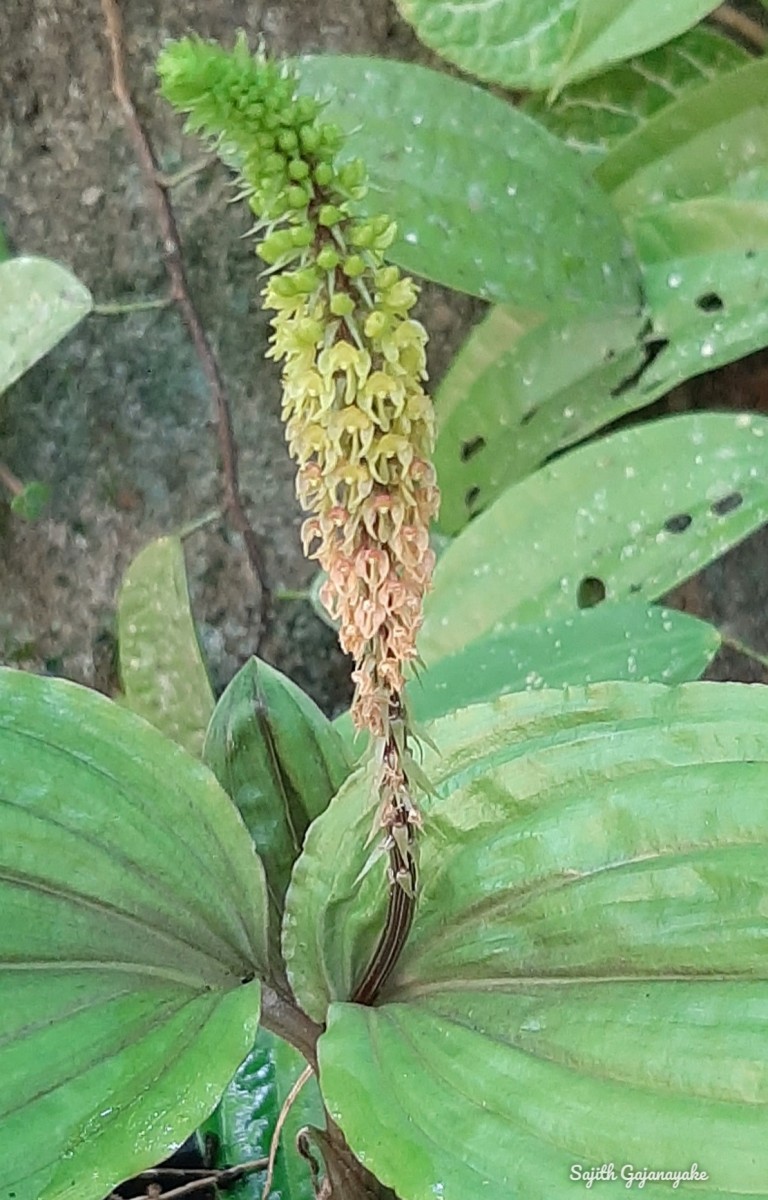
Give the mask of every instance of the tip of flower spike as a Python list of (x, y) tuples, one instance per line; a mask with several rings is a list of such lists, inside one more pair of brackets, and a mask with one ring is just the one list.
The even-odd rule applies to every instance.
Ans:
[(157, 66), (162, 94), (179, 110), (189, 113), (191, 127), (214, 137), (224, 136), (238, 146), (249, 146), (259, 132), (266, 110), (278, 115), (289, 110), (294, 101), (295, 78), (284, 66), (270, 61), (260, 46), (255, 55), (251, 53), (244, 35), (240, 34), (233, 49), (229, 51), (214, 43), (191, 37), (168, 43), (158, 57)]

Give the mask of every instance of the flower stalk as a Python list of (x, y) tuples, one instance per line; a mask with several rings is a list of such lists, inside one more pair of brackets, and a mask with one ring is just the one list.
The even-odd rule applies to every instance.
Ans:
[(322, 104), (310, 97), (297, 95), (295, 75), (258, 54), (253, 57), (242, 39), (231, 54), (212, 44), (187, 39), (167, 47), (158, 63), (165, 96), (188, 116), (188, 128), (213, 139), (223, 159), (238, 166), (244, 195), (256, 216), (257, 251), (269, 268), (264, 303), (275, 312), (269, 356), (283, 363), (283, 417), (289, 450), (297, 465), (297, 494), (307, 517), (301, 530), (305, 553), (327, 573), (320, 599), (339, 626), (340, 644), (354, 659), (352, 717), (357, 728), (370, 731), (375, 740), (381, 802), (378, 823), (384, 832), (394, 888), (412, 898), (417, 887), (413, 837), (421, 821), (414, 800), (413, 740), (404, 701), (405, 669), (417, 658), (416, 639), (435, 561), (427, 533), (440, 501), (433, 467), (434, 413), (426, 392), (425, 329), (410, 315), (418, 295), (415, 284), (384, 258), (397, 230), (388, 216), (357, 217), (352, 208), (367, 192), (367, 172), (361, 159), (340, 160), (344, 137), (336, 126), (322, 120)]

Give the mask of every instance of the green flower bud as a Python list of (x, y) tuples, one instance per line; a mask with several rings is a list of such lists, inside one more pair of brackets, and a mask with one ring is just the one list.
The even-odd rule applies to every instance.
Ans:
[(313, 154), (316, 153), (321, 143), (320, 133), (316, 126), (310, 124), (306, 124), (301, 127), (299, 131), (299, 140), (302, 148), (305, 153)]
[(373, 310), (366, 319), (364, 326), (364, 331), (367, 337), (374, 339), (383, 336), (388, 330), (390, 323), (390, 319), (388, 315), (378, 310)]
[(385, 290), (391, 287), (398, 282), (400, 275), (398, 268), (390, 265), (382, 267), (375, 272), (374, 278), (377, 289)]
[(397, 233), (397, 227), (395, 222), (390, 222), (385, 230), (376, 236), (374, 243), (375, 249), (382, 252), (391, 246)]
[(355, 305), (351, 297), (344, 293), (337, 293), (330, 299), (330, 310), (333, 315), (340, 317), (345, 317), (350, 316), (354, 313)]
[(314, 179), (318, 186), (323, 187), (330, 185), (334, 178), (333, 168), (327, 163), (319, 163), (314, 170)]
[(363, 259), (360, 255), (351, 255), (344, 261), (342, 269), (348, 277), (353, 278), (357, 277), (363, 274), (366, 269), (366, 265)]
[(273, 294), (281, 298), (286, 299), (293, 297), (296, 293), (296, 289), (294, 284), (292, 275), (288, 274), (276, 275), (273, 276), (270, 282), (270, 288)]
[(298, 248), (305, 248), (312, 244), (314, 237), (314, 232), (312, 228), (309, 224), (303, 224), (290, 229), (290, 237), (292, 246)]
[(309, 194), (305, 189), (299, 186), (291, 186), (287, 192), (287, 197), (290, 207), (297, 209), (301, 209), (305, 208), (309, 200)]
[(285, 160), (283, 156), (275, 151), (265, 156), (263, 163), (263, 171), (266, 176), (275, 176), (282, 175), (285, 169)]
[(338, 126), (328, 122), (321, 127), (321, 139), (323, 147), (327, 150), (337, 153), (343, 142), (343, 136), (342, 132)]
[(298, 138), (293, 129), (282, 129), (277, 136), (277, 143), (281, 149), (287, 154), (292, 154), (298, 149)]
[(317, 218), (319, 224), (326, 227), (331, 227), (343, 220), (344, 214), (340, 208), (334, 205), (327, 204), (320, 207)]
[(296, 293), (311, 294), (317, 287), (320, 281), (318, 271), (313, 267), (305, 267), (291, 273), (291, 275)]
[(285, 230), (279, 230), (272, 233), (262, 241), (258, 251), (263, 260), (271, 265), (278, 261), (293, 249), (290, 232)]
[(296, 120), (303, 123), (312, 122), (316, 117), (320, 108), (319, 102), (309, 96), (299, 96), (296, 101)]
[(307, 317), (302, 317), (297, 320), (295, 324), (295, 328), (297, 340), (305, 345), (317, 345), (322, 339), (324, 331), (324, 326), (322, 322), (313, 318)]
[(356, 189), (362, 184), (366, 182), (367, 174), (365, 165), (361, 159), (356, 159), (341, 166), (339, 173), (339, 182), (342, 187), (348, 190)]
[(325, 246), (319, 253), (316, 260), (319, 267), (325, 271), (332, 271), (340, 264), (340, 255), (336, 250), (329, 246)]
[(296, 182), (300, 182), (306, 179), (309, 175), (309, 166), (303, 159), (295, 158), (288, 163), (288, 173), (290, 178)]
[(365, 222), (359, 224), (353, 228), (349, 236), (351, 244), (359, 248), (368, 249), (372, 247), (375, 235), (370, 222)]

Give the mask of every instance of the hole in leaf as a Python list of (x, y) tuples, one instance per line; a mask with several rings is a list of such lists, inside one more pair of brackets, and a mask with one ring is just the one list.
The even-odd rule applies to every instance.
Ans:
[(606, 595), (606, 588), (604, 582), (597, 577), (587, 576), (580, 581), (577, 591), (577, 604), (580, 609), (592, 608), (596, 606), (604, 600)]
[(720, 296), (714, 292), (710, 292), (699, 296), (695, 302), (698, 308), (707, 313), (712, 312), (720, 311), (725, 307), (724, 302)]
[(474, 486), (467, 490), (465, 497), (465, 502), (467, 509), (471, 510), (475, 506), (480, 493), (479, 487)]
[(737, 491), (726, 495), (712, 503), (710, 510), (714, 516), (723, 516), (738, 509), (743, 504), (743, 497), (741, 493)]
[(463, 442), (460, 449), (460, 457), (462, 462), (467, 462), (479, 451), (485, 447), (486, 443), (484, 437), (479, 436), (469, 441)]
[(664, 523), (663, 529), (670, 533), (681, 533), (688, 529), (692, 523), (692, 517), (686, 513), (681, 513), (668, 518)]

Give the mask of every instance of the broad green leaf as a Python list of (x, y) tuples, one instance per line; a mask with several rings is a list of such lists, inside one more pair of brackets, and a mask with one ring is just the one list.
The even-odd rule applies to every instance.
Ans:
[(705, 26), (700, 26), (667, 43), (591, 78), (572, 84), (554, 97), (534, 93), (523, 100), (522, 109), (563, 139), (567, 145), (597, 162), (618, 142), (688, 90), (739, 66), (749, 59), (748, 52), (732, 40)]
[(630, 214), (669, 203), (724, 192), (741, 178), (766, 168), (768, 157), (768, 59), (761, 58), (687, 93), (618, 144), (597, 168), (594, 175), (622, 213)]
[[(696, 1162), (709, 1177), (694, 1189), (708, 1200), (768, 1196), (768, 1144), (762, 1134), (768, 1114), (768, 962), (761, 914), (768, 901), (768, 693), (741, 685), (693, 684), (671, 690), (656, 685), (602, 684), (583, 690), (523, 694), (463, 710), (431, 726), (440, 753), (427, 752), (424, 766), (437, 794), (423, 802), (426, 826), (421, 841), (422, 896), (408, 943), (375, 1009), (343, 1004), (364, 965), (383, 913), (384, 881), (375, 870), (356, 882), (366, 856), (365, 840), (376, 803), (365, 772), (352, 778), (310, 832), (289, 902), (294, 923), (285, 933), (300, 1002), (330, 1019), (319, 1045), (321, 1091), (331, 1115), (367, 1166), (404, 1200), (529, 1197), (533, 1200), (565, 1200), (573, 1194), (571, 1167), (611, 1162), (680, 1172)], [(627, 1194), (621, 1178), (606, 1193)]]
[[(268, 1157), (278, 1116), (292, 1088), (307, 1065), (303, 1057), (286, 1042), (261, 1028), (254, 1047), (227, 1088), (218, 1107), (200, 1131), (203, 1138), (213, 1134), (217, 1147), (214, 1165), (220, 1169)], [(285, 1200), (315, 1200), (308, 1164), (300, 1158), (296, 1148), (296, 1135), (306, 1124), (324, 1125), (324, 1114), (316, 1078), (311, 1076), (292, 1105), (283, 1127), (270, 1195)], [(260, 1172), (246, 1177), (226, 1193), (235, 1200), (262, 1200), (266, 1173)]]
[(508, 486), (520, 480), (556, 454), (614, 420), (648, 405), (682, 382), (768, 345), (768, 203), (717, 198), (681, 202), (640, 216), (630, 225), (645, 264), (645, 291), (651, 317), (641, 340), (634, 336), (631, 322), (619, 320), (583, 323), (555, 320), (538, 326), (509, 344), (495, 313), (473, 331), (437, 393), (438, 435), (435, 457), (442, 496), (439, 528), (455, 534), (476, 514), (489, 506)]
[(609, 64), (629, 58), (671, 39), (691, 27), (716, 6), (709, 0), (676, 0), (652, 4), (645, 0), (563, 0), (555, 6), (548, 0), (472, 0), (458, 5), (452, 0), (396, 0), (402, 15), (414, 28), (420, 39), (440, 56), (482, 80), (524, 90), (543, 90), (594, 73)]
[(670, 341), (649, 366), (640, 381), (642, 391), (652, 400), (679, 380), (711, 370), (768, 344), (767, 279), (768, 249), (669, 260), (649, 266), (646, 275), (647, 294), (654, 311), (654, 334)]
[[(768, 420), (748, 414), (708, 414), (677, 416), (622, 431), (573, 451), (508, 489), (455, 539), (437, 563), (433, 590), (427, 597), (420, 647), (427, 666), (494, 628), (542, 620), (588, 606), (603, 595), (609, 602), (639, 596), (653, 601), (768, 521)], [(597, 589), (598, 595), (590, 600), (586, 593)]]
[(538, 468), (552, 455), (602, 427), (626, 410), (627, 381), (635, 377), (646, 359), (641, 336), (645, 331), (639, 317), (609, 318), (578, 322), (567, 318), (549, 320), (511, 341), (503, 326), (503, 310), (494, 310), (469, 336), (436, 393), (438, 433), (434, 459), (441, 491), (439, 529), (454, 535), (512, 484)]
[(561, 88), (566, 82), (593, 74), (608, 64), (618, 62), (671, 40), (696, 24), (717, 6), (710, 0), (668, 0), (651, 4), (644, 0), (589, 0), (580, 0), (574, 30), (563, 65), (554, 84)]
[(674, 259), (704, 255), (719, 256), (721, 270), (727, 253), (751, 257), (759, 250), (768, 250), (768, 177), (763, 199), (736, 199), (730, 196), (697, 198), (643, 211), (628, 218), (628, 225), (643, 265), (669, 264)]
[(579, 160), (541, 126), (504, 101), (461, 80), (414, 65), (378, 59), (324, 56), (300, 60), (300, 88), (327, 101), (327, 114), (349, 134), (345, 154), (362, 157), (369, 171), (372, 188), (362, 207), (365, 212), (390, 214), (398, 223), (399, 238), (387, 254), (407, 270), (464, 292), (529, 310), (583, 307), (631, 312), (638, 308), (638, 275), (615, 212)]
[(454, 710), (512, 692), (614, 680), (675, 683), (698, 679), (720, 646), (719, 632), (705, 622), (676, 611), (636, 602), (596, 606), (547, 623), (524, 626), (487, 635), (444, 658), (409, 684), (408, 695), (415, 718), (420, 722), (429, 722)]
[[(720, 647), (720, 635), (711, 625), (677, 611), (633, 601), (590, 608), (545, 623), (526, 625), (485, 635), (419, 673), (406, 687), (409, 708), (418, 723), (428, 722), (457, 709), (513, 692), (613, 680), (677, 683), (698, 679)], [(364, 743), (346, 712), (333, 723), (358, 758)]]
[(118, 598), (118, 639), (121, 680), (128, 706), (190, 752), (197, 755), (201, 753), (206, 729), (214, 707), (213, 695), (198, 641), (190, 605), (182, 542), (178, 537), (161, 537), (147, 545), (131, 563), (123, 579)]
[(32, 481), (24, 485), (22, 491), (13, 497), (10, 506), (12, 512), (23, 519), (32, 522), (38, 520), (50, 500), (50, 490), (48, 486), (38, 481)]
[(140, 719), (97, 694), (69, 683), (0, 669), (0, 912), (0, 1079), (0, 1198), (9, 1200), (100, 1200), (116, 1183), (157, 1161), (179, 1145), (210, 1111), (255, 1038), (260, 988), (254, 977), (266, 964), (266, 894), (261, 866), (235, 809), (208, 770)]
[(4, 391), (69, 333), (92, 308), (92, 299), (88, 289), (60, 264), (43, 258), (21, 256), (0, 261), (0, 394)]
[(276, 940), (287, 882), (310, 823), (320, 814), (351, 771), (339, 735), (310, 698), (286, 676), (257, 658), (251, 658), (233, 679), (217, 704), (206, 736), (203, 757), (240, 812), (263, 862), (276, 934), (272, 952), (279, 969), (279, 952)]

